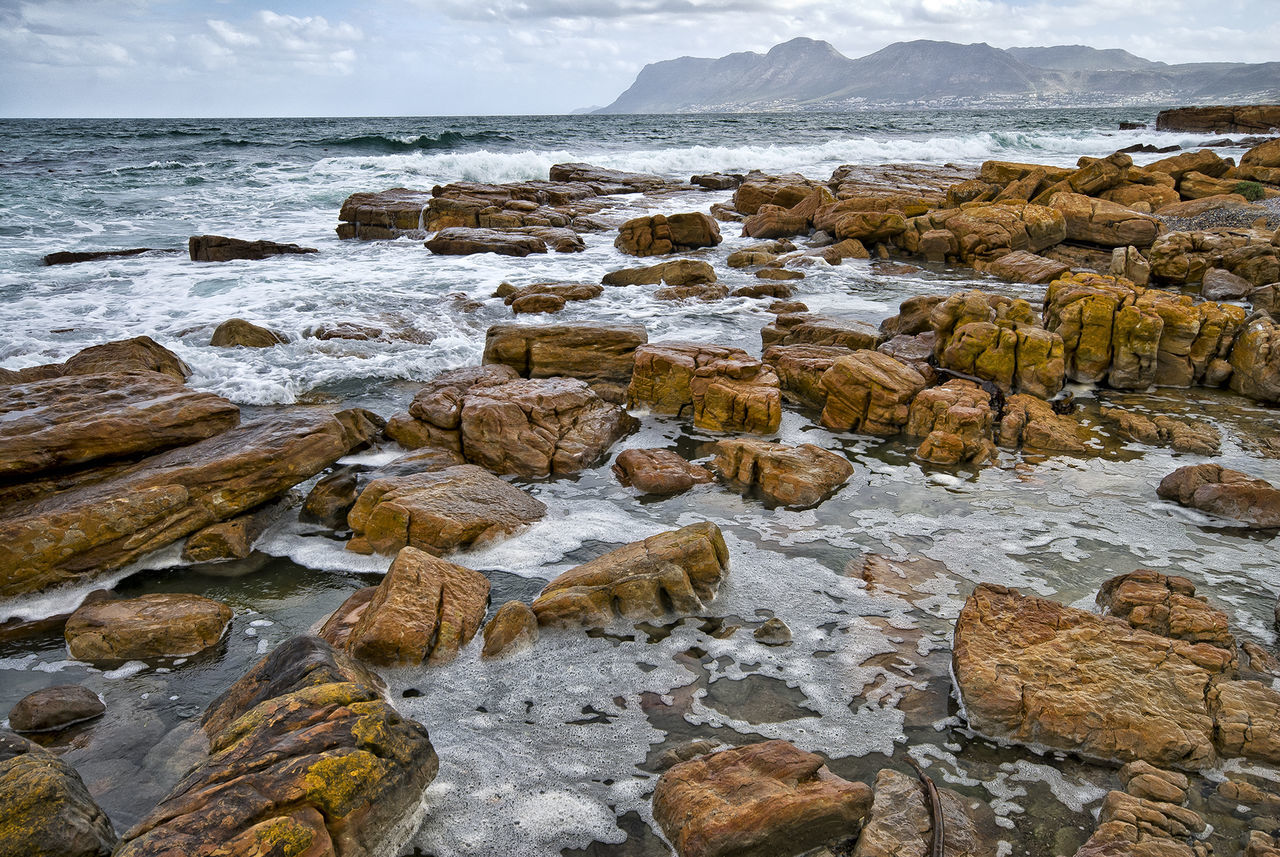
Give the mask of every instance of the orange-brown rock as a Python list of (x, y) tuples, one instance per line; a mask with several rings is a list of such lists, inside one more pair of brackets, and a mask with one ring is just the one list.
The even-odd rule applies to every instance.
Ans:
[(635, 349), (647, 341), (645, 327), (637, 324), (495, 324), (487, 330), (483, 363), (510, 365), (522, 378), (547, 378), (561, 376), (578, 378), (592, 384), (627, 385), (630, 380)]
[[(930, 857), (933, 819), (930, 802), (919, 779), (886, 767), (877, 774), (871, 811), (851, 857)], [(949, 857), (980, 857), (993, 853), (997, 836), (993, 816), (988, 809), (979, 816), (980, 810), (973, 810), (971, 800), (937, 783), (936, 787), (943, 818), (943, 854)]]
[(930, 314), (930, 323), (936, 335), (934, 353), (940, 367), (992, 382), (1006, 392), (1025, 392), (1045, 399), (1054, 395), (1063, 387), (1065, 367), (1063, 343), (1058, 334), (1044, 330), (1028, 302), (973, 290), (953, 295), (935, 307)]
[(232, 618), (232, 610), (224, 604), (198, 595), (155, 593), (132, 599), (104, 600), (82, 605), (67, 621), (64, 632), (69, 653), (75, 659), (107, 663), (144, 659), (190, 657), (219, 643), (226, 633)]
[(931, 313), (936, 306), (946, 300), (945, 296), (935, 295), (922, 295), (908, 298), (900, 303), (898, 314), (887, 319), (880, 324), (880, 333), (886, 337), (905, 335), (912, 336), (932, 330)]
[(604, 275), (601, 282), (607, 286), (653, 285), (661, 283), (672, 286), (693, 285), (716, 282), (717, 277), (713, 267), (705, 261), (689, 259), (677, 259), (651, 266), (625, 269), (614, 271)]
[(779, 428), (781, 420), (781, 391), (778, 376), (770, 367), (753, 358), (730, 358), (708, 363), (697, 368), (689, 383), (693, 407), (694, 426), (714, 431), (771, 434)]
[(412, 547), (405, 547), (398, 552), (385, 577), (358, 613), (348, 616), (349, 629), (343, 632), (346, 650), (361, 660), (384, 666), (446, 663), (480, 630), (489, 598), (489, 582), (481, 573), (448, 562)]
[(1214, 713), (1217, 729), (1218, 745), (1225, 756), (1241, 756), (1274, 764), (1280, 763), (1280, 694), (1269, 685), (1256, 681), (1221, 681), (1210, 690), (1209, 701)]
[(537, 618), (529, 606), (522, 602), (512, 600), (502, 605), (484, 627), (482, 657), (487, 658), (500, 657), (514, 653), (530, 646), (536, 641), (538, 634)]
[(1209, 148), (1185, 152), (1147, 164), (1144, 169), (1149, 172), (1168, 174), (1176, 181), (1181, 179), (1187, 173), (1196, 172), (1212, 177), (1222, 177), (1230, 168), (1231, 164)]
[(803, 444), (796, 447), (756, 440), (734, 439), (717, 443), (712, 466), (730, 485), (744, 494), (756, 493), (768, 504), (800, 509), (815, 507), (841, 487), (853, 473), (853, 467), (846, 457), (811, 444)]
[(1063, 452), (1081, 454), (1087, 452), (1090, 435), (1081, 423), (1069, 416), (1057, 414), (1049, 403), (1039, 398), (1028, 395), (1018, 394), (1007, 398), (997, 430), (996, 440), (1000, 446), (1013, 449), (1021, 448), (1044, 452)]
[(621, 225), (615, 245), (619, 250), (630, 255), (643, 257), (679, 252), (718, 245), (722, 240), (717, 223), (713, 218), (703, 212), (693, 212), (669, 215), (654, 215), (635, 218)]
[(426, 248), (436, 255), (468, 255), (486, 253), (518, 257), (525, 257), (531, 254), (542, 254), (547, 252), (547, 243), (540, 237), (519, 232), (487, 228), (449, 227), (440, 230), (425, 243)]
[(828, 393), (822, 416), (822, 425), (838, 431), (851, 431), (880, 436), (891, 436), (898, 433), (908, 421), (910, 401), (927, 385), (924, 377), (914, 369), (890, 356), (869, 350), (860, 350), (836, 359), (819, 383)]
[(1251, 528), (1268, 529), (1280, 526), (1280, 491), (1265, 480), (1254, 478), (1243, 472), (1225, 468), (1212, 462), (1179, 468), (1163, 478), (1157, 489), (1158, 496), (1207, 513), (1235, 520)]
[(918, 459), (932, 463), (950, 465), (965, 463), (981, 464), (996, 458), (998, 454), (993, 439), (994, 416), (989, 394), (972, 382), (961, 380), (952, 380), (940, 386), (923, 390), (912, 400), (905, 430), (908, 435), (924, 439), (915, 453)]
[(1220, 434), (1212, 425), (1197, 420), (1181, 419), (1159, 414), (1148, 417), (1138, 412), (1103, 406), (1100, 410), (1101, 417), (1120, 437), (1152, 445), (1168, 447), (1176, 451), (1204, 455), (1214, 455), (1219, 451), (1221, 439)]
[(1214, 719), (1205, 700), (1214, 681), (1227, 675), (1231, 655), (1216, 646), (1186, 643), (1135, 629), (1121, 620), (1099, 616), (1002, 587), (982, 583), (968, 599), (958, 619), (954, 639), (953, 670), (970, 726), (983, 735), (1103, 759), (1125, 761), (1142, 759), (1158, 765), (1195, 769), (1214, 764)]
[(717, 301), (727, 297), (729, 293), (728, 287), (719, 283), (701, 283), (688, 285), (667, 286), (655, 291), (653, 295), (656, 300), (675, 301), (695, 300), (708, 301)]
[[(407, 414), (398, 419), (394, 417), (388, 425), (388, 434), (408, 449), (426, 445), (436, 445), (458, 450), (462, 449), (459, 431), (463, 401), (470, 390), (502, 385), (520, 377), (516, 370), (502, 362), (476, 367), (467, 367), (441, 372), (415, 395)], [(408, 436), (409, 427), (400, 424), (409, 422), (420, 423), (411, 430), (425, 436), (427, 443), (414, 443), (412, 437)]]
[(1168, 576), (1152, 570), (1140, 569), (1133, 572), (1111, 578), (1103, 583), (1096, 597), (1096, 603), (1106, 613), (1126, 620), (1131, 626), (1157, 634), (1194, 643), (1209, 643), (1234, 653), (1237, 644), (1230, 630), (1226, 613), (1212, 606), (1204, 597), (1196, 595), (1196, 587), (1190, 580), (1179, 576)]
[(1120, 204), (1075, 193), (1056, 193), (1049, 201), (1049, 206), (1060, 213), (1065, 220), (1067, 240), (1108, 247), (1125, 246), (1150, 247), (1159, 234), (1161, 225), (1159, 220), (1150, 215), (1139, 212)]
[(1037, 255), (1023, 250), (1011, 252), (992, 261), (983, 267), (986, 272), (1010, 282), (1033, 284), (1044, 284), (1056, 279), (1070, 270), (1069, 266), (1064, 263)]
[(764, 351), (763, 360), (777, 374), (784, 399), (799, 405), (821, 411), (826, 402), (827, 393), (821, 382), (822, 377), (838, 358), (850, 354), (851, 350), (843, 346), (801, 345), (776, 345), (767, 347)]
[(635, 351), (634, 368), (627, 396), (628, 407), (646, 407), (655, 413), (690, 417), (693, 413), (694, 401), (691, 384), (697, 369), (724, 361), (751, 360), (748, 354), (740, 348), (685, 342), (663, 342), (639, 346)]
[(319, 252), (314, 248), (309, 248), (294, 244), (286, 244), (263, 240), (250, 241), (214, 235), (190, 236), (188, 243), (190, 260), (197, 262), (223, 262), (235, 260), (259, 260), (278, 255), (313, 254)]
[(1231, 349), (1230, 363), (1233, 370), (1230, 380), (1231, 390), (1262, 402), (1271, 403), (1280, 402), (1280, 324), (1271, 318), (1255, 317), (1240, 332)]
[(681, 857), (792, 857), (813, 848), (842, 841), (858, 830), (872, 807), (871, 788), (862, 783), (845, 781), (830, 772), (819, 755), (803, 752), (787, 741), (773, 740), (722, 751), (677, 764), (662, 775), (653, 796), (654, 817)]
[(821, 185), (795, 173), (776, 176), (768, 176), (758, 173), (752, 173), (738, 186), (733, 196), (733, 209), (745, 215), (755, 215), (763, 205), (770, 204), (785, 208), (789, 208), (801, 202)]
[(0, 384), (24, 383), (72, 375), (110, 374), (137, 371), (152, 371), (167, 375), (179, 381), (184, 381), (191, 373), (190, 368), (176, 355), (146, 335), (131, 339), (113, 341), (83, 349), (63, 363), (39, 365), (18, 370), (0, 369)]
[(644, 494), (669, 495), (683, 493), (695, 485), (709, 483), (714, 477), (706, 468), (691, 463), (674, 451), (662, 449), (628, 449), (618, 454), (612, 469), (621, 485), (633, 487)]
[[(966, 264), (991, 261), (1013, 251), (1022, 250), (1038, 253), (1067, 239), (1067, 225), (1062, 213), (1046, 206), (1010, 201), (997, 204), (972, 204), (962, 208), (938, 210), (908, 220), (906, 230), (895, 238), (895, 243), (907, 252), (913, 254), (924, 252), (923, 239), (932, 232), (942, 230), (952, 233), (955, 240), (955, 254)], [(952, 255), (948, 248), (944, 255)]]
[(830, 317), (803, 312), (792, 314), (782, 314), (761, 330), (762, 345), (766, 347), (777, 345), (811, 345), (838, 346), (850, 349), (873, 349), (883, 340), (878, 330), (868, 323), (856, 320)]
[(711, 601), (728, 569), (729, 553), (718, 526), (706, 522), (659, 534), (624, 546), (565, 572), (549, 583), (531, 606), (541, 625), (582, 626), (605, 626), (621, 616), (628, 619), (657, 618), (672, 612), (681, 615), (697, 615)]

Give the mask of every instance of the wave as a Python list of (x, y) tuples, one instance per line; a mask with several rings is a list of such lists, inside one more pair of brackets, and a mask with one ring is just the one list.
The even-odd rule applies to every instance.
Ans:
[(345, 148), (394, 154), (418, 151), (451, 150), (496, 143), (516, 143), (516, 139), (500, 132), (486, 131), (468, 134), (454, 131), (446, 131), (435, 137), (425, 134), (414, 136), (401, 137), (378, 134), (325, 138), (318, 141), (296, 140), (294, 145), (314, 145), (327, 148)]

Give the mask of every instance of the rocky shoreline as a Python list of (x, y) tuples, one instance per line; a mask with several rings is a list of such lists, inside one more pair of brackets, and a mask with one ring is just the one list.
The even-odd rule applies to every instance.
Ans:
[[(845, 488), (856, 470), (844, 448), (780, 441), (784, 420), (842, 437), (897, 443), (924, 473), (1015, 467), (1034, 479), (1044, 457), (1103, 461), (1159, 448), (1190, 457), (1148, 493), (1239, 539), (1271, 539), (1280, 525), (1280, 486), (1213, 461), (1225, 440), (1210, 419), (1162, 411), (1153, 392), (1214, 395), (1268, 409), (1280, 402), (1280, 139), (1264, 140), (1235, 163), (1205, 148), (1137, 166), (1125, 151), (1068, 168), (990, 161), (978, 167), (841, 167), (825, 182), (793, 174), (697, 175), (689, 183), (571, 163), (552, 167), (547, 180), (355, 193), (339, 211), (341, 239), (425, 241), (424, 257), (492, 253), (513, 258), (583, 251), (585, 236), (606, 233), (637, 266), (601, 272), (597, 282), (503, 283), (496, 294), (518, 320), (488, 327), (482, 362), (426, 378), (399, 413), (303, 406), (245, 418), (231, 401), (186, 387), (189, 367), (150, 337), (100, 344), (60, 363), (0, 373), (0, 598), (105, 587), (54, 615), (0, 625), (12, 652), (33, 636), (61, 635), (71, 658), (110, 671), (136, 663), (177, 671), (220, 657), (234, 612), (226, 603), (187, 591), (123, 595), (110, 589), (141, 560), (170, 547), (203, 567), (250, 562), (256, 541), (277, 520), (302, 521), (353, 553), (390, 563), (377, 586), (356, 587), (309, 631), (267, 650), (189, 729), (158, 804), (125, 826), (106, 815), (65, 755), (79, 729), (120, 716), (87, 688), (50, 686), (18, 702), (0, 739), (0, 854), (358, 855), (395, 852), (434, 809), (428, 787), (454, 751), (397, 711), (387, 685), (441, 670), (478, 648), (481, 666), (601, 636), (658, 642), (686, 623), (705, 623), (712, 639), (730, 639), (745, 620), (721, 611), (741, 546), (706, 515), (584, 555), (531, 595), (493, 603), (494, 576), (468, 567), (468, 557), (528, 530), (549, 513), (532, 486), (573, 480), (606, 462), (639, 503), (715, 491), (772, 512), (813, 511)], [(869, 555), (844, 570), (866, 595), (907, 605), (894, 652), (864, 653), (851, 670), (887, 657), (883, 691), (918, 724), (946, 721), (972, 738), (1071, 758), (1106, 783), (1095, 827), (1055, 852), (1075, 856), (1280, 854), (1280, 665), (1268, 637), (1183, 577), (1140, 568), (1114, 569), (1089, 609), (962, 577), (937, 560)], [(673, 742), (649, 771), (653, 852), (693, 855), (984, 855), (1009, 852), (1008, 835), (988, 804), (950, 788), (931, 763), (916, 774), (891, 757), (865, 783), (833, 771), (834, 762), (785, 740), (760, 741)], [(661, 301), (713, 304), (731, 296), (717, 272), (751, 271), (758, 282), (731, 293), (768, 309), (759, 344), (650, 338), (645, 325), (544, 320), (616, 289), (645, 289)], [(909, 297), (883, 324), (812, 311), (800, 300), (807, 271), (863, 261), (977, 271), (1012, 285)], [(309, 247), (195, 235), (188, 255), (201, 264), (317, 253)], [(630, 445), (626, 440), (657, 420), (717, 438), (698, 451)], [(212, 347), (273, 349), (289, 337), (240, 318), (214, 332)], [(941, 584), (963, 601), (941, 641), (925, 644), (926, 603)], [(771, 617), (748, 625), (753, 646), (786, 647), (810, 631)], [(635, 206), (686, 198), (695, 187), (718, 197), (706, 210), (635, 214)], [(338, 323), (316, 336), (377, 341), (391, 333)], [(1228, 440), (1274, 458), (1280, 448), (1265, 424), (1254, 437)], [(719, 248), (730, 228), (758, 242), (727, 252)], [(1085, 389), (1108, 391), (1108, 405), (1074, 400)]]

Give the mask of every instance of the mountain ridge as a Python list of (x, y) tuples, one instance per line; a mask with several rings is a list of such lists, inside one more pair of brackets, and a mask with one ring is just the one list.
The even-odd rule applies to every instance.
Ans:
[(1139, 57), (1125, 50), (1073, 45), (1000, 49), (984, 43), (966, 44), (927, 40), (897, 42), (864, 57), (848, 58), (826, 41), (800, 37), (773, 46), (767, 53), (737, 52), (718, 58), (681, 57), (645, 65), (627, 91), (596, 113), (662, 113), (805, 110), (903, 106), (1115, 106), (1131, 103), (1219, 103), (1280, 100), (1280, 62), (1168, 64)]

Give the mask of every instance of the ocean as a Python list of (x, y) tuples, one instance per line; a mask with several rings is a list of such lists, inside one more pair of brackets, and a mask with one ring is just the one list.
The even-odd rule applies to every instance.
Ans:
[[(936, 559), (966, 583), (995, 582), (1087, 607), (1101, 580), (1142, 566), (1190, 576), (1248, 636), (1274, 644), (1269, 614), (1279, 592), (1277, 547), (1156, 499), (1153, 485), (1189, 456), (1114, 442), (1090, 458), (1015, 456), (980, 470), (922, 467), (904, 443), (829, 432), (788, 409), (779, 438), (843, 451), (857, 468), (848, 486), (816, 510), (775, 511), (711, 485), (668, 500), (640, 502), (601, 464), (576, 478), (519, 483), (549, 506), (548, 518), (509, 540), (453, 558), (490, 576), (495, 608), (510, 597), (528, 600), (554, 575), (619, 544), (704, 519), (724, 529), (733, 565), (709, 620), (599, 634), (547, 633), (525, 657), (482, 663), (475, 642), (451, 665), (389, 671), (391, 698), (429, 728), (442, 764), (407, 852), (424, 856), (669, 854), (648, 813), (658, 755), (686, 741), (785, 738), (829, 757), (835, 773), (868, 781), (906, 747), (940, 783), (991, 804), (1005, 855), (1070, 853), (1089, 833), (1110, 772), (1075, 760), (989, 744), (968, 732), (949, 692), (948, 640), (964, 591), (941, 580), (918, 614), (898, 599), (870, 596), (855, 571), (863, 553)], [(310, 119), (0, 120), (0, 368), (61, 361), (87, 345), (146, 333), (177, 353), (194, 369), (188, 385), (227, 396), (250, 416), (288, 405), (364, 406), (386, 417), (404, 410), (418, 387), (440, 370), (479, 363), (486, 329), (512, 315), (492, 293), (501, 282), (590, 281), (636, 262), (612, 247), (613, 232), (586, 235), (586, 252), (532, 257), (433, 257), (418, 240), (339, 241), (337, 209), (351, 192), (546, 178), (552, 164), (573, 161), (676, 178), (710, 172), (793, 172), (825, 180), (840, 164), (976, 164), (993, 159), (1064, 165), (1133, 145), (1199, 147), (1211, 137), (1118, 128), (1121, 122), (1155, 123), (1152, 108), (670, 116), (542, 116)], [(231, 576), (189, 571), (170, 548), (111, 578), (124, 594), (185, 590), (224, 600), (237, 611), (229, 641), (218, 654), (159, 669), (138, 662), (107, 673), (68, 659), (60, 635), (0, 644), (0, 712), (38, 686), (82, 682), (108, 699), (109, 715), (67, 751), (120, 831), (138, 819), (180, 776), (200, 710), (270, 646), (310, 626), (386, 569), (388, 558), (351, 555), (339, 541), (286, 515), (259, 543), (260, 555)], [(964, 269), (852, 262), (808, 273), (795, 294), (813, 310), (881, 322), (907, 297), (977, 288), (1038, 299), (1036, 287), (1011, 286)], [(610, 289), (599, 299), (570, 305), (555, 321), (640, 321), (653, 341), (681, 339), (735, 345), (759, 354), (759, 329), (773, 317), (749, 298), (672, 305), (635, 289)], [(1118, 393), (1078, 388), (1077, 400), (1207, 418), (1224, 432), (1221, 464), (1280, 481), (1280, 462), (1255, 458), (1248, 439), (1277, 429), (1276, 411), (1210, 389)], [(186, 238), (206, 233), (305, 244), (320, 253), (217, 265), (189, 262)], [(668, 447), (698, 458), (716, 437), (674, 419), (646, 415), (626, 447)], [(285, 333), (290, 343), (262, 350), (209, 347), (214, 326), (237, 316)], [(47, 252), (136, 247), (180, 251), (53, 268), (40, 265)], [(731, 193), (693, 190), (660, 200), (622, 199), (639, 213), (705, 210)], [(85, 590), (0, 603), (0, 618), (52, 615), (84, 595)], [(308, 332), (343, 321), (402, 333), (392, 343), (314, 339)], [(773, 615), (795, 633), (791, 646), (763, 647), (741, 630)], [(890, 664), (903, 645), (922, 660), (914, 675)], [(728, 223), (720, 252), (753, 242)], [(726, 267), (718, 273), (730, 288), (756, 280)], [(354, 458), (374, 464), (395, 457), (390, 447)]]

